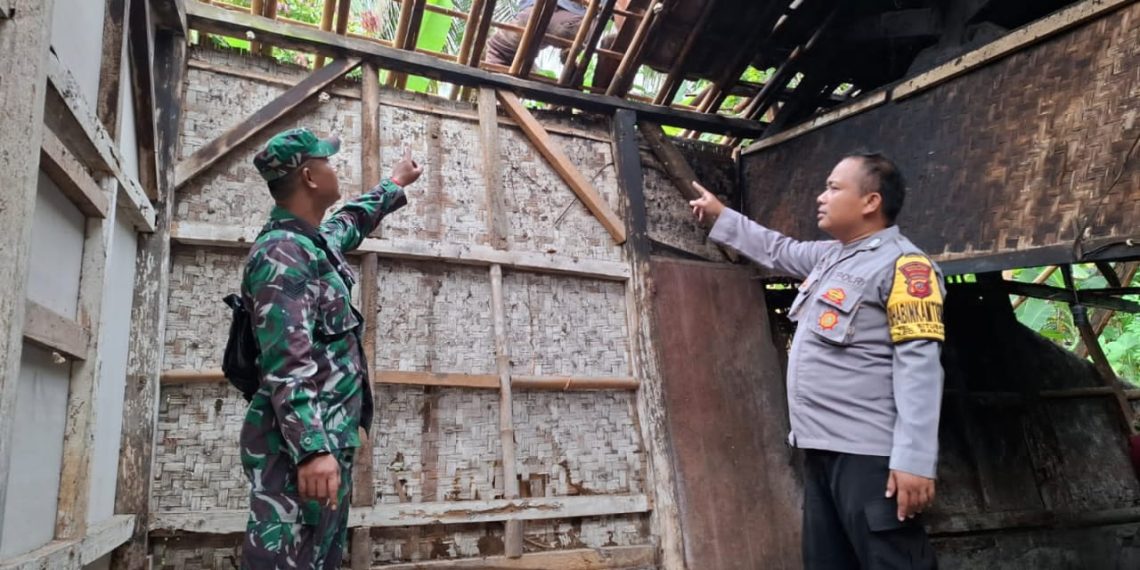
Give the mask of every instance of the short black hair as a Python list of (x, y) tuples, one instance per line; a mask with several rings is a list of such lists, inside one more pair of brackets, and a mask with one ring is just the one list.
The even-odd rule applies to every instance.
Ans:
[(279, 202), (288, 199), (295, 191), (299, 183), (304, 168), (309, 161), (305, 161), (294, 170), (283, 176), (267, 183), (270, 193), (274, 200)]
[(869, 151), (856, 151), (843, 158), (856, 158), (861, 160), (865, 174), (873, 186), (869, 184), (861, 189), (865, 193), (878, 192), (882, 199), (882, 210), (889, 225), (894, 225), (905, 201), (906, 189), (905, 179), (897, 165), (882, 153)]

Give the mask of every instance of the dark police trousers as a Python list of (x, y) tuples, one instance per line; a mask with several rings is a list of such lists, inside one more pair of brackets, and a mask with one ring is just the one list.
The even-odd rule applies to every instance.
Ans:
[(805, 570), (856, 570), (933, 569), (937, 567), (935, 556), (919, 517), (902, 522), (897, 519), (897, 500), (884, 498), (889, 474), (889, 458), (857, 455), (809, 449), (804, 454), (803, 560)]

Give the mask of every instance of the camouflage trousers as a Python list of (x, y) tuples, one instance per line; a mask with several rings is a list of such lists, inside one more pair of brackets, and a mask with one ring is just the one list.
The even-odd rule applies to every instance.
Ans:
[(336, 510), (314, 500), (301, 501), (299, 497), (296, 466), (289, 455), (283, 453), (258, 456), (243, 454), (243, 466), (252, 486), (250, 504), (250, 515), (243, 544), (241, 568), (245, 570), (340, 570), (347, 538), (347, 525), (352, 482), (351, 478), (353, 449), (342, 449), (335, 453), (341, 468), (341, 482), (338, 492), (338, 506)]

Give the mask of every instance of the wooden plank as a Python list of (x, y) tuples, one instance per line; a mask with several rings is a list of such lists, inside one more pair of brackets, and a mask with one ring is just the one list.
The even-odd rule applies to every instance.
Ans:
[[(516, 251), (501, 251), (484, 245), (452, 244), (403, 239), (379, 239), (367, 238), (355, 252), (359, 254), (376, 253), (386, 258), (438, 261), (467, 265), (486, 266), (496, 263), (512, 269), (540, 273), (560, 274), (617, 281), (623, 281), (629, 277), (630, 271), (628, 264), (612, 261), (590, 260), (553, 254)], [(258, 227), (239, 227), (180, 221), (173, 224), (172, 239), (180, 243), (189, 244), (248, 249), (259, 231)]]
[(31, 300), (27, 300), (23, 338), (46, 349), (56, 351), (72, 359), (83, 360), (87, 358), (88, 346), (91, 337), (87, 329), (74, 320), (63, 316)]
[(493, 17), (497, 0), (485, 0), (479, 19), (475, 34), (471, 51), (465, 65), (474, 67), (478, 67), (483, 55), (490, 32), (490, 27), (494, 24)]
[[(499, 389), (501, 384), (498, 374), (439, 373), (435, 372), (379, 370), (371, 374), (372, 381), (377, 384), (389, 384), (484, 389)], [(627, 390), (637, 390), (640, 382), (633, 376), (602, 377), (598, 376), (549, 376), (515, 375), (510, 378), (513, 389), (528, 390), (559, 391)], [(218, 383), (227, 381), (220, 369), (204, 370), (167, 370), (162, 373), (161, 382), (163, 386), (171, 386), (204, 383)]]
[(0, 528), (4, 527), (12, 444), (14, 411), (18, 389), (25, 319), (25, 303), (33, 219), (38, 186), (39, 160), (47, 85), (47, 55), (49, 50), (53, 0), (16, 0), (10, 7), (9, 19), (0, 23), (0, 59), (0, 105), (0, 168), (5, 174), (3, 206), (0, 210), (0, 267), (4, 268), (0, 275), (0, 323)]
[[(619, 7), (614, 9), (615, 16), (613, 32), (613, 40), (610, 49), (622, 54), (623, 59), (630, 46), (631, 42), (641, 22), (649, 15), (648, 11), (658, 0), (622, 0)], [(599, 59), (595, 68), (593, 78), (593, 85), (598, 87), (607, 88), (612, 82), (619, 64), (620, 60)]]
[(596, 570), (651, 567), (655, 567), (656, 559), (655, 548), (649, 544), (639, 546), (620, 546), (528, 553), (520, 559), (513, 559), (503, 556), (496, 556), (474, 559), (455, 559), (424, 562), (395, 564), (382, 566), (386, 570), (433, 570), (440, 569), (517, 570), (555, 569), (562, 570)]
[[(380, 86), (378, 69), (369, 62), (362, 65), (361, 105), (361, 194), (366, 193), (381, 182), (381, 138), (379, 125), (380, 109)], [(378, 256), (374, 253), (367, 253), (362, 258), (360, 287), (361, 311), (364, 317), (363, 351), (370, 378), (375, 378), (376, 347), (377, 343), (378, 285)], [(353, 471), (352, 508), (373, 506), (376, 497), (373, 464), (373, 439), (376, 435), (375, 426), (367, 426), (368, 432), (362, 439), (362, 445), (357, 449)], [(372, 557), (371, 531), (365, 527), (352, 530), (349, 551), (350, 565), (353, 570), (366, 570), (371, 567)], [(382, 410), (381, 403), (376, 390), (371, 390), (374, 410)]]
[(360, 64), (360, 59), (354, 57), (334, 61), (329, 65), (315, 71), (296, 85), (245, 119), (197, 150), (194, 154), (177, 164), (175, 174), (175, 186), (179, 188), (223, 158), (236, 147), (248, 140), (288, 113)]
[[(749, 267), (655, 259), (652, 263), (655, 317), (659, 327), (657, 350), (661, 351), (665, 404), (685, 545), (685, 555), (689, 567), (728, 568), (801, 568), (800, 547), (801, 484), (790, 466), (796, 462), (795, 451), (787, 446), (787, 402), (779, 353), (769, 325), (764, 286)], [(765, 532), (748, 537), (747, 548), (735, 548), (734, 531), (756, 521), (781, 521), (765, 524)], [(703, 297), (699, 305), (687, 301), (695, 296)], [(752, 498), (746, 502), (735, 499), (743, 494)], [(718, 494), (705, 493), (709, 488), (718, 488)]]
[[(490, 267), (493, 325), (495, 337), (495, 358), (499, 381), (500, 404), (499, 409), (499, 418), (502, 459), (502, 476), (505, 499), (511, 500), (519, 498), (519, 484), (517, 474), (511, 381), (511, 367), (504, 301), (502, 266), (495, 264)], [(523, 543), (523, 529), (520, 520), (507, 520), (505, 531), (505, 553), (508, 558), (517, 558), (522, 555)]]
[[(1092, 324), (1093, 333), (1098, 340), (1117, 311), (1103, 309), (1098, 311), (1093, 315)], [(1140, 262), (1126, 262), (1118, 264), (1119, 277), (1117, 281), (1122, 284), (1131, 284), (1140, 266)], [(1088, 356), (1088, 348), (1082, 339), (1073, 351), (1079, 358), (1083, 359)]]
[[(1078, 291), (1081, 304), (1089, 306), (1112, 310), (1135, 313), (1140, 312), (1140, 303), (1116, 297), (1115, 295), (1128, 294), (1140, 294), (1140, 288), (1124, 288), (1120, 289), (1090, 289)], [(1003, 288), (1010, 294), (1055, 301), (1065, 302), (1071, 304), (1075, 303), (1075, 296), (1072, 290), (1041, 284), (1012, 281), (1002, 281)], [(1062, 265), (1060, 269), (1065, 270), (1066, 265)]]
[(598, 219), (618, 244), (623, 244), (627, 238), (623, 222), (551, 138), (544, 128), (524, 106), (515, 94), (499, 90), (498, 96), (506, 111), (522, 128), (526, 136), (594, 216)]
[[(251, 0), (249, 10), (252, 15), (259, 16), (263, 16), (265, 11), (265, 0)], [(257, 54), (262, 53), (264, 46), (259, 42), (255, 40), (250, 40), (250, 54)]]
[(658, 15), (663, 11), (661, 3), (654, 2), (647, 8), (640, 21), (625, 53), (619, 63), (616, 71), (606, 87), (606, 95), (626, 96), (645, 55), (645, 44), (652, 32), (656, 27), (659, 20)]
[(47, 69), (50, 88), (46, 91), (44, 122), (94, 175), (107, 174), (116, 180), (119, 191), (126, 199), (120, 203), (122, 211), (139, 231), (152, 232), (155, 226), (155, 211), (138, 181), (122, 171), (121, 160), (117, 145), (82, 96), (82, 92), (74, 77), (53, 52), (48, 51)]
[[(91, 467), (98, 410), (95, 403), (101, 381), (99, 352), (105, 321), (102, 317), (103, 299), (108, 284), (111, 240), (115, 230), (117, 216), (104, 219), (88, 218), (85, 226), (83, 251), (81, 260), (77, 320), (92, 335), (85, 348), (86, 356), (71, 366), (59, 484), (54, 537), (59, 540), (80, 539), (87, 534), (91, 483)], [(129, 210), (118, 206), (127, 194), (116, 191), (117, 176), (109, 176), (104, 179), (103, 190), (109, 197), (109, 209), (119, 214)], [(110, 149), (116, 149), (122, 123), (120, 116), (109, 137)], [(102, 130), (102, 126), (96, 122), (92, 125), (97, 132)], [(143, 195), (143, 200), (149, 208), (150, 204)]]
[(674, 469), (668, 432), (657, 333), (657, 324), (653, 309), (654, 287), (651, 274), (647, 211), (645, 202), (643, 174), (636, 130), (637, 115), (625, 110), (615, 112), (612, 124), (613, 154), (619, 187), (626, 202), (625, 217), (630, 229), (630, 239), (626, 250), (632, 274), (626, 285), (627, 328), (630, 332), (629, 359), (634, 374), (641, 382), (636, 401), (641, 439), (648, 455), (647, 484), (652, 490), (654, 509), (651, 515), (651, 534), (660, 541), (662, 568), (685, 568), (685, 561)]
[[(278, 5), (277, 0), (264, 0), (265, 2), (263, 13), (264, 17), (271, 19), (276, 19), (277, 17)], [(265, 57), (271, 57), (273, 53), (272, 50), (273, 46), (266, 44), (262, 44), (260, 54)]]
[(574, 89), (552, 86), (533, 80), (493, 73), (426, 55), (392, 48), (369, 41), (322, 32), (278, 20), (272, 21), (195, 2), (187, 6), (191, 25), (202, 32), (223, 34), (235, 37), (245, 37), (246, 32), (251, 31), (264, 42), (270, 42), (284, 48), (366, 58), (384, 69), (424, 76), (452, 83), (477, 86), (481, 85), (516, 91), (528, 98), (588, 111), (608, 114), (619, 108), (636, 111), (647, 119), (665, 125), (698, 129), (704, 132), (729, 133), (744, 137), (758, 136), (762, 131), (758, 122), (664, 107), (615, 97), (590, 95)]
[(112, 130), (117, 123), (120, 104), (120, 85), (123, 45), (125, 37), (124, 26), (127, 21), (128, 0), (107, 0), (104, 11), (102, 45), (102, 58), (98, 91), (95, 103), (97, 116), (106, 130)]
[(138, 180), (148, 202), (158, 198), (156, 158), (154, 154), (156, 135), (156, 122), (153, 111), (155, 104), (154, 81), (152, 73), (153, 68), (154, 30), (149, 1), (137, 1), (130, 4), (130, 19), (129, 44), (131, 63), (129, 67), (131, 82), (129, 93), (135, 109), (135, 124), (136, 146), (138, 153)]
[(147, 0), (151, 5), (155, 24), (159, 29), (171, 32), (178, 36), (185, 38), (187, 34), (187, 12), (184, 0)]
[[(379, 527), (386, 528), (443, 524), (444, 525), (500, 522), (510, 520), (543, 520), (605, 516), (650, 512), (651, 508), (647, 495), (591, 495), (582, 496), (435, 502), (413, 503), (390, 503), (350, 510), (348, 527)], [(166, 534), (177, 532), (213, 534), (230, 534), (244, 532), (249, 512), (242, 510), (214, 510), (207, 512), (160, 512), (153, 516), (150, 531)]]
[[(698, 181), (695, 172), (687, 160), (672, 143), (659, 126), (652, 123), (642, 122), (639, 126), (639, 130), (653, 153), (664, 167), (670, 178), (685, 200), (692, 200), (700, 197), (700, 193), (693, 187), (693, 183)], [(740, 259), (737, 253), (729, 248), (718, 246), (718, 248), (727, 259), (735, 263)], [(707, 227), (711, 227), (711, 220), (702, 224)]]
[(508, 246), (509, 223), (502, 194), (502, 166), (496, 97), (493, 88), (482, 87), (479, 91), (478, 105), (480, 144), (482, 155), (481, 165), (486, 192), (486, 201), (489, 243), (496, 249), (506, 250)]
[[(428, 100), (418, 102), (400, 97), (392, 91), (382, 91), (381, 96), (382, 105), (478, 123), (479, 117), (477, 111), (467, 111), (461, 107), (439, 106)], [(253, 80), (273, 85), (291, 87), (295, 84), (282, 76), (243, 69), (231, 68), (198, 60), (190, 60), (187, 65), (190, 69), (203, 70), (219, 74)], [(590, 131), (554, 124), (544, 125), (548, 132), (609, 143), (609, 136)], [(361, 99), (360, 90), (347, 88), (331, 87), (323, 91), (331, 95), (352, 99)], [(509, 118), (504, 116), (496, 116), (499, 126), (518, 130), (522, 129)]]
[(132, 515), (115, 515), (106, 520), (91, 526), (89, 534), (79, 539), (53, 541), (31, 552), (15, 558), (0, 561), (0, 570), (34, 570), (72, 568), (81, 568), (98, 560), (106, 555), (129, 538), (135, 526), (136, 518)]
[(138, 236), (126, 377), (114, 512), (132, 514), (138, 517), (131, 539), (113, 552), (111, 568), (146, 568), (149, 552), (147, 541), (151, 493), (138, 491), (150, 488), (154, 447), (154, 433), (159, 393), (159, 378), (165, 341), (170, 272), (170, 231), (174, 207), (173, 174), (179, 136), (186, 45), (185, 38), (169, 30), (158, 31), (154, 44), (154, 65), (156, 137), (155, 159), (157, 167), (158, 214), (155, 232)]
[(950, 62), (902, 82), (891, 91), (891, 97), (897, 101), (914, 95), (1036, 44), (1069, 29), (1105, 15), (1135, 2), (1137, 0), (1085, 0), (1010, 32), (993, 42), (955, 58)]
[(697, 20), (690, 29), (683, 44), (674, 61), (658, 93), (655, 97), (654, 104), (670, 106), (683, 83), (685, 68), (697, 40), (703, 32), (718, 0), (705, 0), (705, 3)]
[(576, 87), (581, 86), (585, 73), (602, 37), (607, 25), (613, 14), (617, 0), (603, 0), (602, 4), (598, 14), (591, 24), (591, 28), (585, 41), (583, 53), (579, 59), (569, 58), (564, 67), (558, 83), (563, 86)]
[(515, 53), (509, 72), (513, 76), (524, 77), (529, 75), (532, 68), (534, 59), (541, 48), (546, 31), (557, 7), (556, 0), (537, 0), (532, 6), (532, 11)]
[(108, 201), (101, 188), (77, 159), (50, 130), (45, 128), (42, 132), (42, 140), (40, 156), (40, 165), (45, 174), (52, 180), (66, 197), (87, 217), (106, 218), (108, 214)]
[[(395, 41), (393, 47), (404, 50), (414, 51), (422, 24), (427, 0), (405, 0), (402, 7)], [(389, 76), (388, 85), (399, 90), (404, 90), (406, 86), (407, 74), (403, 73), (392, 72)]]

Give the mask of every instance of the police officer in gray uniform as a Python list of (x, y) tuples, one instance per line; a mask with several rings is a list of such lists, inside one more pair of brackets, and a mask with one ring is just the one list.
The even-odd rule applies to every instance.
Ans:
[(937, 562), (918, 515), (934, 501), (943, 374), (939, 357), (944, 334), (942, 315), (944, 292), (940, 270), (894, 225), (905, 198), (904, 180), (897, 166), (881, 154), (864, 153), (847, 156), (835, 167), (818, 199), (818, 227), (834, 237), (833, 241), (800, 242), (764, 227), (727, 208), (696, 182), (702, 196), (690, 202), (696, 216), (717, 218), (709, 238), (738, 251), (760, 264), (803, 280), (788, 316), (798, 324), (788, 358), (787, 391), (791, 429), (789, 444), (805, 450), (803, 554), (805, 569), (934, 568)]

